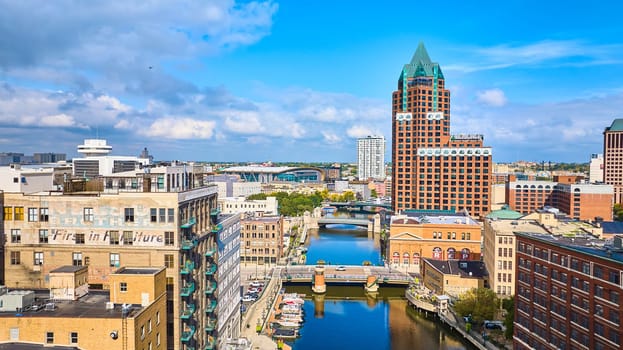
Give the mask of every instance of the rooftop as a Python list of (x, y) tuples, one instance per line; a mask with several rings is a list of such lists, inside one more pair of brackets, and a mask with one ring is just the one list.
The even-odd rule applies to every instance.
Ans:
[(89, 268), (86, 266), (81, 266), (65, 265), (67, 266), (63, 266), (50, 271), (50, 273), (72, 273)]
[(617, 221), (613, 221), (611, 222), (602, 222), (601, 225), (604, 234), (623, 234), (623, 222)]
[(115, 272), (115, 274), (139, 275), (150, 274), (155, 274), (163, 269), (164, 268), (140, 268), (134, 267), (130, 268), (124, 267)]
[(564, 237), (558, 236), (537, 234), (530, 232), (517, 232), (517, 236), (531, 239), (565, 248), (574, 251), (600, 258), (614, 261), (619, 263), (623, 263), (623, 248), (615, 249), (611, 243), (605, 240), (595, 238), (589, 235), (572, 237)]
[(616, 119), (612, 122), (611, 126), (606, 128), (606, 131), (623, 131), (623, 119)]
[(235, 167), (230, 167), (221, 170), (224, 172), (232, 172), (255, 173), (274, 173), (274, 174), (301, 169), (307, 169), (310, 167), (291, 167), (283, 166), (279, 167), (259, 166), (237, 166)]
[(509, 205), (505, 205), (502, 209), (496, 210), (489, 213), (486, 217), (492, 219), (517, 219), (523, 216), (523, 214), (516, 211), (512, 210), (507, 206)]
[[(60, 301), (50, 302), (48, 290), (35, 291), (35, 302), (36, 308), (28, 308), (28, 310), (19, 313), (13, 312), (0, 312), (0, 317), (40, 318), (83, 318), (87, 319), (94, 318), (123, 318), (122, 305), (117, 304), (111, 309), (106, 308), (108, 302), (110, 301), (108, 292), (96, 292), (92, 291), (88, 294), (76, 301)], [(131, 305), (126, 317), (134, 317), (143, 308), (139, 305)]]
[(460, 225), (479, 225), (475, 220), (470, 217), (466, 212), (457, 212), (441, 210), (404, 210), (401, 215), (392, 216), (391, 223), (402, 224), (437, 224)]
[(496, 234), (502, 234), (513, 235), (515, 231), (535, 232), (541, 234), (549, 234), (549, 232), (535, 221), (531, 220), (524, 220), (497, 219), (489, 221), (489, 225), (496, 231)]
[(48, 344), (44, 345), (25, 343), (20, 343), (13, 342), (9, 343), (0, 343), (0, 350), (78, 350), (78, 347), (48, 345)]
[(479, 261), (439, 260), (425, 258), (424, 260), (440, 272), (444, 274), (458, 275), (462, 278), (481, 278), (488, 275), (488, 273), (483, 262)]

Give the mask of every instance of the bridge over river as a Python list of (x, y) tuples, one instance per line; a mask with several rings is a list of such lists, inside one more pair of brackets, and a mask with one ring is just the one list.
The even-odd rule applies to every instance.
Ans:
[(367, 228), (370, 224), (370, 221), (365, 219), (344, 218), (336, 217), (324, 217), (318, 219), (317, 222), (318, 226), (321, 227), (331, 224), (343, 224), (359, 226)]
[[(398, 270), (380, 266), (342, 266), (330, 265), (322, 265), (324, 268), (324, 278), (327, 284), (366, 284), (370, 276), (376, 277), (378, 284), (399, 285), (407, 285), (414, 280), (413, 278)], [(281, 269), (281, 277), (284, 282), (311, 282), (314, 275), (315, 265), (291, 265)]]

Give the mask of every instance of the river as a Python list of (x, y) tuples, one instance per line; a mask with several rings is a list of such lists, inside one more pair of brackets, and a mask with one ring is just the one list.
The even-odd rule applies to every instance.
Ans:
[[(310, 283), (298, 285), (287, 285), (285, 290), (307, 295), (304, 305), (305, 319), (298, 338), (288, 342), (294, 350), (339, 349), (411, 350), (416, 349), (430, 350), (441, 349), (445, 350), (474, 349), (461, 336), (435, 321), (434, 317), (417, 312), (407, 305), (404, 295), (404, 287), (381, 287), (379, 292), (374, 296), (366, 295), (362, 286), (328, 286), (326, 295), (313, 295)], [(307, 261), (314, 265), (318, 259), (336, 265), (360, 265), (366, 260), (376, 265), (382, 265), (378, 238), (352, 226), (336, 226), (310, 233), (308, 244)]]

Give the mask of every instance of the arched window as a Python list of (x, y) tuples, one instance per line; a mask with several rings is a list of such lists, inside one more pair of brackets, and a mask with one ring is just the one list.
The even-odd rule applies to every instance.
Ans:
[(448, 248), (447, 253), (447, 260), (456, 259), (456, 252), (455, 248)]
[(467, 248), (463, 248), (461, 251), (461, 260), (469, 260), (470, 258), (470, 250)]
[(403, 253), (403, 264), (405, 265), (409, 265), (410, 261), (410, 254), (408, 252), (404, 252), (406, 253)]
[(394, 252), (392, 256), (393, 263), (398, 264), (399, 262), (400, 254), (398, 252)]
[(414, 253), (413, 256), (413, 264), (415, 265), (419, 265), (420, 263), (420, 255), (418, 253)]
[(432, 251), (432, 255), (433, 259), (441, 260), (442, 258), (442, 249), (439, 247), (434, 247)]

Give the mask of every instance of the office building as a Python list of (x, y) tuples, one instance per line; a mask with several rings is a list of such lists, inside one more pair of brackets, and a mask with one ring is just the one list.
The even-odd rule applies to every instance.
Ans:
[(50, 284), (61, 286), (56, 290), (73, 295), (80, 295), (80, 298), (65, 298), (50, 291), (9, 290), (5, 287), (0, 287), (0, 343), (11, 343), (11, 348), (18, 349), (50, 348), (104, 350), (117, 349), (138, 350), (167, 348), (166, 325), (167, 308), (166, 297), (166, 278), (164, 268), (148, 268), (142, 267), (122, 268), (110, 274), (111, 288), (107, 293), (98, 292), (88, 293), (88, 285), (85, 278), (87, 267), (73, 266), (63, 266), (50, 272)]
[(438, 63), (432, 62), (423, 44), (420, 43), (410, 63), (404, 65), (399, 78), (397, 90), (392, 93), (392, 196), (393, 210), (397, 213), (406, 209), (459, 211), (466, 210), (474, 217), (483, 217), (490, 209), (490, 179), (492, 163), (492, 149), (483, 145), (483, 136), (476, 134), (450, 135), (450, 92), (445, 86), (445, 78)]
[(88, 266), (88, 283), (92, 289), (113, 289), (110, 275), (121, 266), (146, 266), (166, 268), (167, 301), (170, 312), (166, 320), (169, 349), (212, 347), (229, 338), (237, 338), (239, 331), (239, 248), (240, 231), (239, 216), (220, 215), (217, 208), (216, 186), (202, 183), (203, 175), (181, 171), (184, 167), (152, 168), (149, 174), (141, 171), (85, 180), (72, 180), (65, 183), (63, 192), (50, 192), (30, 194), (3, 192), (2, 197), (4, 209), (3, 230), (6, 234), (4, 283), (11, 288), (48, 288), (50, 272), (65, 265)]
[(218, 204), (221, 213), (226, 214), (233, 214), (261, 212), (265, 215), (279, 215), (277, 198), (269, 196), (264, 200), (248, 200), (243, 197), (228, 197), (223, 198), (219, 197)]
[(621, 204), (623, 203), (623, 119), (616, 119), (612, 122), (611, 126), (606, 128), (604, 132), (603, 155), (603, 181), (607, 184), (612, 185), (614, 189), (614, 203)]
[(150, 164), (150, 158), (143, 158), (132, 156), (113, 156), (109, 155), (112, 151), (112, 146), (107, 144), (107, 141), (103, 139), (85, 139), (83, 144), (77, 146), (77, 152), (83, 155), (83, 158), (76, 158), (72, 159), (74, 175), (85, 178), (93, 178), (101, 175), (108, 176), (117, 173), (129, 171), (133, 171), (139, 168)]
[(615, 237), (613, 245), (589, 236), (583, 237), (578, 236), (570, 237), (535, 234), (528, 232), (516, 232), (517, 246), (516, 289), (513, 349), (620, 349), (623, 336), (623, 328), (621, 324), (621, 297), (623, 290), (621, 283), (621, 270), (623, 270), (623, 250), (621, 237)]
[(573, 177), (554, 177), (554, 181), (530, 181), (516, 180), (512, 174), (506, 185), (506, 194), (507, 202), (510, 208), (522, 213), (527, 214), (543, 207), (555, 207), (572, 218), (580, 220), (594, 220), (598, 218), (608, 220), (612, 219), (613, 186), (604, 184), (572, 183), (577, 179)]
[(55, 189), (54, 182), (54, 169), (50, 168), (25, 168), (18, 164), (14, 164), (4, 167), (0, 167), (0, 191), (11, 192), (33, 193), (43, 191), (51, 191)]
[(385, 154), (386, 144), (384, 136), (368, 136), (368, 137), (357, 139), (357, 175), (359, 180), (378, 179), (383, 179), (385, 176)]
[(439, 260), (480, 260), (481, 244), (481, 226), (465, 212), (454, 213), (447, 211), (403, 211), (401, 215), (392, 216), (391, 221), (388, 241), (387, 254), (389, 262), (393, 268), (397, 268), (408, 272), (421, 273), (421, 258), (428, 258)]
[(241, 249), (240, 254), (241, 260), (241, 264), (245, 266), (252, 265), (259, 265), (265, 268), (270, 265), (275, 266), (284, 255), (283, 242), (283, 232), (284, 226), (283, 217), (279, 216), (266, 216), (256, 213), (241, 214)]
[(604, 179), (604, 159), (603, 154), (591, 154), (591, 157), (589, 167), (589, 183), (603, 183)]

